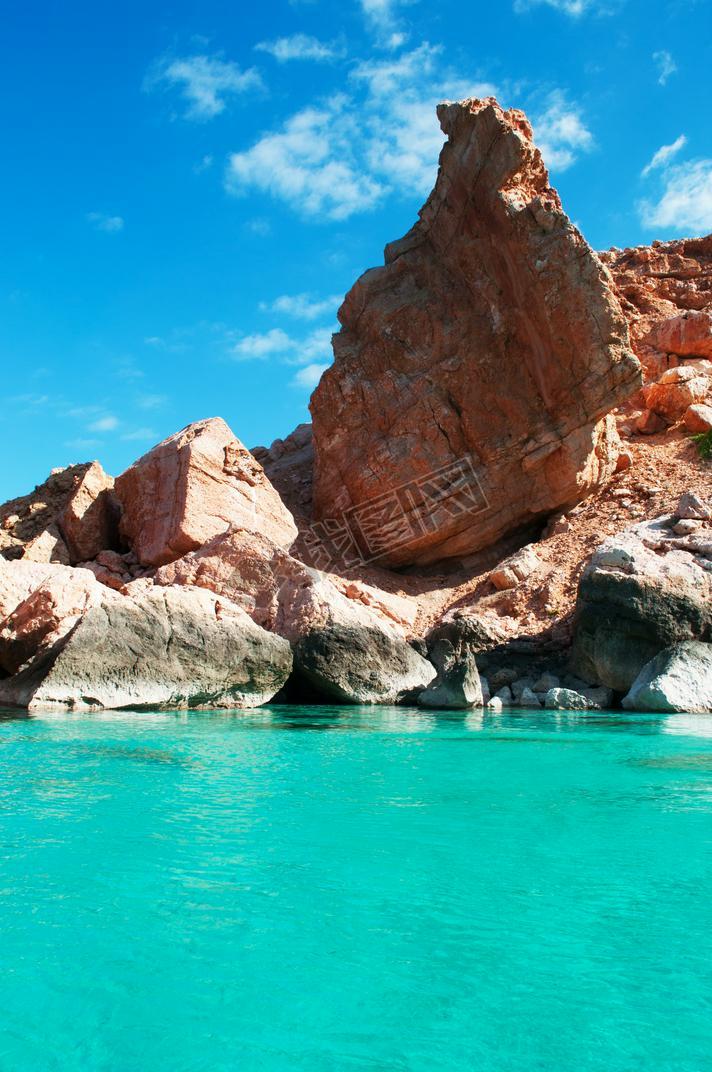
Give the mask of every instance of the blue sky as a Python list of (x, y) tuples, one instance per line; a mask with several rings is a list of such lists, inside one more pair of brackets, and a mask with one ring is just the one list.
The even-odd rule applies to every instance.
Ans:
[(195, 419), (221, 414), (249, 447), (285, 435), (307, 416), (308, 395), (330, 358), (329, 339), (340, 299), (363, 270), (382, 261), (383, 246), (409, 229), (433, 181), (441, 138), (433, 110), (438, 99), (490, 93), (528, 112), (567, 210), (597, 249), (712, 231), (712, 0), (441, 0), (437, 3), (390, 0), (268, 0), (252, 5), (200, 2), (26, 2), (6, 9), (2, 34), (3, 187), (0, 338), (6, 458), (0, 474), (0, 500), (28, 490), (55, 466), (97, 457), (115, 475), (154, 443)]

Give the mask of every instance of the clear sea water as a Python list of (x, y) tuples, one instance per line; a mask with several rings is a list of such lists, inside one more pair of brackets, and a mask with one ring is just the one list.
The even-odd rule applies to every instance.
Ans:
[(14, 719), (0, 721), (0, 1072), (251, 1072), (255, 1070), (446, 1072), (701, 1072), (712, 1068), (712, 717), (573, 714), (433, 715), (405, 709), (273, 708), (246, 714), (174, 713)]

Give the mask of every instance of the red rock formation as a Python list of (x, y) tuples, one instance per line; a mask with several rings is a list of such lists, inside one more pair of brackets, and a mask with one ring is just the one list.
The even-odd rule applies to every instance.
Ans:
[(314, 515), (338, 525), (345, 520), (361, 555), (389, 565), (421, 564), (470, 553), (489, 545), (505, 533), (583, 498), (615, 470), (616, 434), (602, 418), (640, 385), (640, 367), (630, 351), (627, 327), (604, 268), (564, 213), (522, 112), (504, 112), (493, 99), (440, 105), (437, 113), (448, 140), (442, 152), (437, 183), (416, 224), (404, 238), (386, 247), (386, 267), (370, 270), (354, 285), (338, 314), (343, 328), (334, 338), (335, 364), (324, 376), (312, 399), (315, 458)]
[(114, 482), (97, 461), (54, 470), (45, 482), (28, 495), (10, 501), (0, 506), (0, 554), (7, 558), (20, 558), (31, 561), (71, 564), (94, 557), (101, 551), (118, 546), (118, 507), (112, 491)]
[(665, 369), (678, 364), (678, 357), (710, 357), (712, 353), (712, 234), (702, 238), (660, 242), (624, 250), (613, 249), (599, 255), (611, 272), (629, 324), (634, 349), (647, 371), (650, 379), (656, 380)]
[(116, 481), (116, 493), (122, 507), (121, 531), (143, 566), (157, 566), (167, 563), (208, 542), (234, 525), (265, 535), (280, 547), (289, 547), (298, 535), (292, 517), (253, 456), (236, 438), (223, 420), (216, 418), (195, 423), (159, 444), (122, 474)]

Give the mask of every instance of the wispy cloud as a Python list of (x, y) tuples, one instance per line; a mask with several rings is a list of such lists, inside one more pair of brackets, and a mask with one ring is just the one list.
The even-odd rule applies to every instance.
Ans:
[(261, 302), (259, 306), (260, 311), (280, 314), (302, 320), (311, 321), (330, 314), (334, 315), (344, 297), (340, 296), (333, 296), (323, 299), (319, 299), (305, 293), (294, 295), (283, 295), (270, 302)]
[(643, 225), (650, 229), (671, 230), (687, 234), (702, 235), (712, 231), (712, 159), (703, 159), (670, 166), (662, 171), (662, 193), (657, 201), (645, 200), (638, 206)]
[(346, 52), (344, 46), (335, 42), (323, 42), (316, 38), (302, 33), (289, 36), (281, 37), (271, 41), (262, 41), (255, 46), (256, 50), (270, 54), (280, 63), (296, 60), (309, 60), (319, 62), (329, 62), (345, 56)]
[(645, 177), (655, 170), (666, 167), (670, 162), (682, 149), (687, 143), (687, 137), (683, 134), (678, 137), (673, 143), (661, 146), (654, 154), (650, 161), (643, 169), (641, 173), (642, 177)]
[(245, 336), (236, 343), (232, 350), (233, 355), (239, 359), (261, 359), (276, 355), (290, 352), (294, 346), (294, 341), (282, 329), (276, 328), (263, 333), (257, 333)]
[(398, 16), (400, 8), (414, 2), (414, 0), (360, 0), (360, 5), (367, 25), (376, 36), (379, 46), (392, 49), (400, 48), (405, 42), (407, 35), (401, 30)]
[(187, 103), (183, 118), (198, 121), (207, 121), (222, 113), (226, 108), (228, 98), (241, 95), (248, 91), (262, 88), (262, 79), (255, 67), (244, 70), (235, 63), (223, 59), (218, 55), (204, 55), (164, 58), (156, 63), (144, 81), (144, 88), (148, 91), (161, 87), (178, 89)]
[(135, 401), (136, 406), (140, 409), (145, 410), (153, 410), (161, 408), (167, 401), (166, 395), (158, 394), (144, 394), (138, 396)]
[(331, 359), (331, 347), (332, 327), (316, 328), (303, 338), (296, 338), (288, 334), (281, 329), (275, 328), (263, 333), (257, 333), (245, 336), (233, 344), (230, 352), (235, 359), (242, 361), (246, 360), (278, 358), (285, 363), (302, 365)]
[(310, 363), (298, 371), (292, 379), (292, 385), (299, 388), (313, 390), (318, 384), (321, 377), (329, 366), (328, 364)]
[(117, 215), (113, 216), (99, 212), (91, 212), (87, 214), (87, 221), (93, 226), (95, 230), (107, 233), (117, 233), (124, 229), (124, 219)]
[(88, 427), (89, 431), (97, 433), (113, 431), (119, 426), (119, 421), (114, 415), (107, 415), (90, 423)]
[(235, 195), (245, 194), (249, 189), (256, 189), (287, 202), (305, 215), (333, 220), (344, 220), (356, 213), (373, 207), (385, 192), (382, 184), (360, 169), (354, 150), (360, 135), (356, 116), (348, 112), (346, 98), (336, 97), (319, 107), (308, 107), (292, 116), (279, 131), (264, 136), (248, 150), (230, 155), (225, 186)]
[(603, 5), (597, 0), (515, 0), (514, 5), (515, 12), (521, 13), (538, 6), (547, 6), (572, 17), (580, 17), (588, 11), (595, 9), (601, 9)]
[(549, 169), (561, 172), (572, 166), (580, 154), (591, 150), (594, 145), (593, 136), (583, 121), (580, 108), (576, 105), (569, 102), (561, 92), (555, 91), (549, 95), (545, 109), (533, 121), (535, 140)]
[(195, 174), (201, 174), (211, 168), (214, 162), (214, 158), (212, 154), (205, 154), (198, 163), (194, 164), (193, 170)]
[(658, 83), (664, 87), (669, 79), (678, 69), (673, 57), (668, 50), (661, 50), (653, 53), (653, 59), (658, 69)]
[(373, 208), (390, 193), (427, 195), (436, 174), (437, 158), (443, 142), (434, 107), (440, 99), (494, 94), (494, 85), (455, 74), (442, 65), (442, 48), (425, 43), (392, 59), (359, 62), (349, 75), (353, 93), (335, 96), (293, 114), (278, 131), (265, 135), (249, 149), (230, 156), (226, 177), (226, 188), (237, 196), (255, 189), (286, 202), (303, 215), (322, 220), (342, 220)]

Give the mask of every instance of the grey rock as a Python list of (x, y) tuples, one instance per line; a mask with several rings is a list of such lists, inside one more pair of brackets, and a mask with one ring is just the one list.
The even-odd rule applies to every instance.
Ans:
[(690, 550), (679, 547), (669, 528), (670, 518), (660, 518), (655, 521), (641, 523), (609, 539), (595, 552), (583, 573), (579, 587), (571, 665), (573, 672), (585, 681), (604, 685), (621, 693), (627, 692), (643, 667), (663, 649), (673, 644), (693, 639), (706, 640), (712, 636), (712, 575), (700, 565)]
[(319, 697), (343, 703), (372, 704), (395, 704), (403, 702), (415, 702), (418, 696), (436, 677), (436, 669), (407, 643), (375, 628), (334, 625), (304, 634), (293, 646), (296, 673), (311, 686)]
[(676, 511), (676, 516), (681, 520), (685, 519), (700, 520), (710, 520), (712, 517), (712, 506), (699, 496), (691, 492), (685, 492), (680, 499)]
[(254, 707), (271, 700), (288, 679), (293, 664), (289, 642), (258, 627), (241, 609), (205, 590), (193, 588), (155, 588), (136, 598), (113, 598), (87, 611), (72, 631), (25, 670), (0, 684), (0, 703), (37, 710), (232, 708)]
[(589, 700), (582, 694), (573, 690), (561, 688), (552, 688), (546, 695), (544, 699), (544, 707), (548, 710), (585, 710), (589, 709)]
[(511, 686), (511, 691), (515, 701), (520, 702), (523, 694), (525, 690), (533, 691), (533, 687), (535, 683), (534, 679), (530, 677), (523, 677), (514, 681)]
[(418, 702), (420, 706), (431, 708), (454, 709), (464, 709), (483, 705), (483, 694), (479, 675), (473, 653), (466, 653), (456, 658), (440, 671), (434, 684), (419, 695)]
[(712, 644), (692, 641), (669, 647), (661, 652), (642, 669), (622, 703), (625, 708), (641, 711), (684, 712), (712, 712)]
[(495, 695), (494, 699), (498, 699), (502, 704), (504, 706), (512, 706), (513, 702), (513, 696), (511, 690), (508, 686), (503, 686)]
[(541, 705), (541, 697), (528, 687), (525, 687), (518, 698), (520, 706), (527, 708), (539, 708)]

